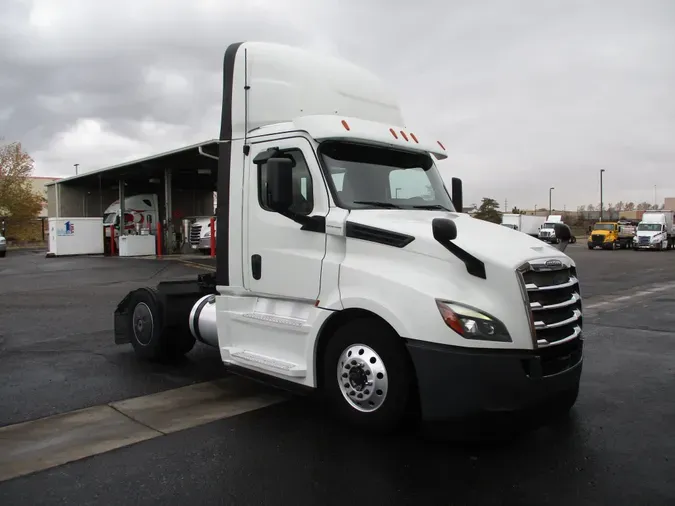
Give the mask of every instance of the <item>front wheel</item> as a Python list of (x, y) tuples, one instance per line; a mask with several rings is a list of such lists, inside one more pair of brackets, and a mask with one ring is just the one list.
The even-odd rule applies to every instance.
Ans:
[(339, 417), (354, 425), (381, 430), (390, 430), (399, 426), (406, 416), (414, 394), (414, 376), (407, 351), (399, 336), (383, 322), (370, 318), (359, 318), (349, 322), (337, 330), (331, 338), (325, 350), (323, 366), (323, 382), (324, 394), (331, 407)]
[(2, 258), (6, 256), (6, 250), (1, 252), (0, 253), (0, 258)]

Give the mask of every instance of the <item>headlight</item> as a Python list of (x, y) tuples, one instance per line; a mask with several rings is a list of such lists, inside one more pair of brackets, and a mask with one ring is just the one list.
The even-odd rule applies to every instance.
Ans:
[(469, 307), (455, 302), (436, 300), (437, 306), (445, 323), (453, 330), (461, 336), (467, 339), (506, 342), (512, 342), (504, 324), (495, 318), (474, 308)]
[(660, 234), (657, 234), (651, 237), (651, 242), (660, 242), (661, 240)]

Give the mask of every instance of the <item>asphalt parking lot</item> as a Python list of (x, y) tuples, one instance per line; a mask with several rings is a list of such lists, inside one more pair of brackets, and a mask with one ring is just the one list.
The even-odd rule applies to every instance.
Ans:
[[(384, 437), (360, 433), (332, 422), (312, 400), (298, 397), (276, 399), (274, 393), (256, 385), (241, 402), (231, 388), (233, 409), (227, 415), (201, 425), (188, 419), (199, 406), (185, 404), (184, 415), (158, 421), (145, 408), (171, 392), (194, 392), (209, 399), (213, 391), (201, 385), (222, 385), (229, 380), (215, 350), (197, 346), (183, 363), (161, 366), (138, 362), (130, 346), (115, 346), (112, 340), (112, 312), (117, 301), (132, 288), (166, 279), (190, 278), (212, 267), (212, 259), (194, 257), (183, 261), (104, 258), (50, 259), (31, 251), (9, 255), (0, 262), (0, 466), (6, 449), (20, 447), (21, 442), (2, 439), (3, 427), (88, 408), (107, 408), (144, 423), (147, 434), (137, 432), (136, 444), (123, 444), (62, 465), (42, 463), (44, 468), (0, 482), (0, 504), (207, 504), (324, 505), (356, 502), (377, 505), (439, 504), (496, 505), (660, 505), (675, 504), (675, 379), (675, 252), (588, 251), (583, 243), (570, 246), (567, 251), (577, 262), (585, 304), (586, 359), (579, 400), (569, 420), (500, 442), (464, 443), (412, 434)], [(206, 408), (199, 414), (204, 422), (213, 413)], [(153, 399), (139, 407), (132, 399)]]

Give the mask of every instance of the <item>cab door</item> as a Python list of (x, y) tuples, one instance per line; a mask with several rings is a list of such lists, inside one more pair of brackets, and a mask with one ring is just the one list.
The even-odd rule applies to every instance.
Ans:
[(244, 254), (243, 263), (246, 269), (244, 277), (245, 288), (258, 295), (314, 302), (319, 296), (322, 264), (326, 251), (325, 227), (306, 227), (270, 209), (267, 203), (267, 163), (255, 164), (254, 160), (258, 154), (271, 148), (278, 149), (280, 155), (294, 159), (293, 178), (294, 199), (291, 208), (295, 213), (305, 216), (318, 218), (317, 223), (324, 223), (329, 207), (327, 191), (314, 150), (308, 140), (302, 136), (264, 142), (252, 143), (248, 159), (247, 176), (248, 182), (244, 205), (244, 221), (246, 225), (243, 231)]

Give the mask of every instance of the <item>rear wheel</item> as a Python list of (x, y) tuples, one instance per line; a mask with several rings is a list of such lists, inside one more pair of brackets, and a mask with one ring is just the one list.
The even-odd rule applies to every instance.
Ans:
[(414, 393), (414, 377), (408, 354), (399, 336), (383, 322), (370, 318), (358, 318), (347, 323), (338, 329), (329, 340), (323, 359), (323, 382), (324, 394), (331, 407), (340, 418), (358, 426), (382, 430), (390, 430), (399, 426), (406, 416)]
[(6, 250), (1, 252), (0, 253), (0, 258), (5, 257), (6, 255)]
[(195, 338), (186, 332), (180, 332), (175, 329), (167, 328), (164, 324), (164, 309), (154, 290), (146, 288), (138, 290), (132, 295), (129, 305), (128, 315), (129, 319), (128, 325), (130, 341), (137, 355), (145, 359), (155, 361), (171, 360), (183, 356), (194, 348)]

